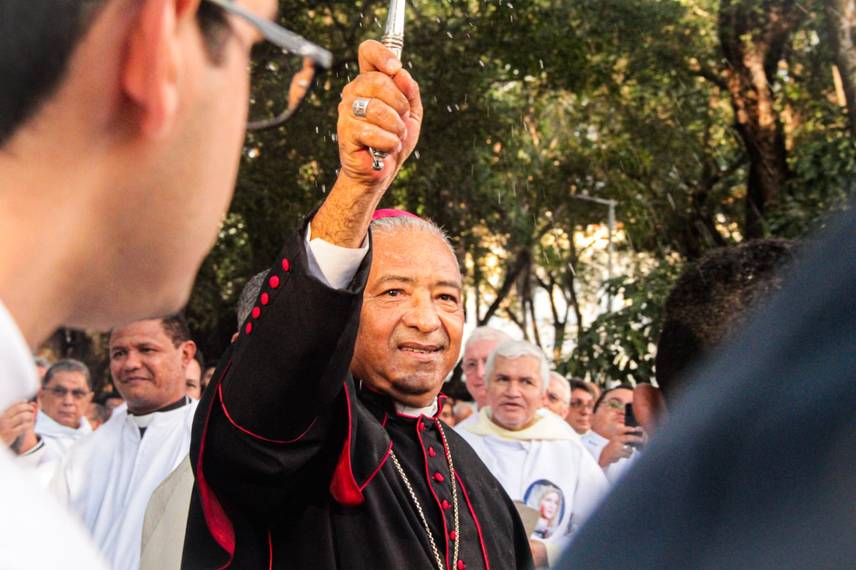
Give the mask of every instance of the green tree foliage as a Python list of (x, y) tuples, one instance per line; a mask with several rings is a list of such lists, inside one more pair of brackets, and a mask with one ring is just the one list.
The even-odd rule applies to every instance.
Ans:
[[(694, 259), (710, 248), (730, 245), (756, 233), (797, 237), (818, 226), (828, 210), (844, 207), (856, 161), (845, 105), (836, 96), (826, 15), (819, 3), (748, 0), (413, 0), (409, 7), (403, 62), (421, 83), (426, 119), (417, 155), (406, 165), (384, 203), (431, 217), (448, 230), (466, 270), (469, 295), (477, 298), (475, 319), (482, 322), (493, 316), (511, 319), (568, 370), (600, 379), (648, 379), (651, 375), (651, 346), (656, 340), (659, 305), (682, 259)], [(187, 313), (209, 357), (222, 352), (235, 325), (233, 307), (242, 283), (274, 259), (287, 232), (292, 231), (332, 186), (338, 162), (335, 135), (338, 93), (356, 73), (356, 48), (361, 40), (381, 37), (386, 1), (279, 1), (283, 24), (333, 51), (338, 58), (294, 119), (278, 130), (248, 135), (233, 205), (216, 246), (201, 270)], [(764, 14), (789, 14), (788, 29), (776, 29), (776, 45), (766, 47), (764, 99), (781, 142), (786, 174), (766, 196), (760, 219), (746, 218), (753, 176), (760, 163), (739, 112), (741, 102), (758, 101), (757, 84), (730, 80), (735, 68), (729, 57), (761, 46), (771, 28)], [(603, 286), (603, 271), (582, 261), (569, 236), (591, 224), (605, 223), (605, 207), (571, 198), (585, 194), (618, 201), (618, 218), (628, 239), (619, 253), (629, 259), (642, 254), (662, 261), (651, 273), (634, 274)], [(626, 300), (616, 312), (586, 322), (581, 306), (600, 302), (608, 291)], [(286, 88), (274, 75), (266, 87), (272, 96)], [(534, 300), (546, 291), (556, 304), (546, 309)], [(545, 320), (552, 334), (541, 337)], [(799, 15), (789, 11), (790, 4), (799, 4)]]

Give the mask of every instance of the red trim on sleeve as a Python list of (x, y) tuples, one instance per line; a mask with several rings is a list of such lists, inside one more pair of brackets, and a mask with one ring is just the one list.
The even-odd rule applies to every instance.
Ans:
[(269, 553), (269, 570), (273, 570), (273, 548), (271, 532), (272, 531), (268, 530), (267, 537), (268, 541)]
[(360, 487), (357, 483), (353, 474), (351, 459), (351, 446), (352, 426), (351, 401), (347, 384), (344, 384), (344, 390), (347, 412), (347, 419), (348, 425), (346, 437), (332, 477), (329, 489), (334, 499), (339, 503), (345, 506), (358, 506), (363, 504), (365, 500)]
[(466, 502), (476, 527), (485, 565), (485, 570), (490, 570), (490, 565), (486, 547), (484, 540), (480, 523), (470, 501), (467, 491), (461, 478), (456, 470), (455, 476), (463, 493)]
[[(203, 470), (204, 447), (207, 441), (207, 431), (215, 400), (219, 394), (213, 398), (206, 417), (200, 446), (196, 472), (196, 476), (203, 513), (209, 533), (224, 551), (228, 552), (229, 558), (227, 562), (220, 570), (230, 567), (234, 557), (236, 543), (234, 529), (232, 523), (212, 489), (208, 486)], [(231, 359), (224, 369), (221, 379), (225, 376), (231, 365)]]
[(232, 418), (227, 409), (222, 394), (222, 383), (218, 387), (218, 395), (223, 413), (231, 424), (240, 431), (252, 437), (269, 443), (280, 444), (290, 444), (295, 443), (303, 438), (315, 424), (317, 418), (314, 419), (302, 433), (295, 438), (287, 440), (278, 440), (265, 437), (255, 433), (241, 426)]

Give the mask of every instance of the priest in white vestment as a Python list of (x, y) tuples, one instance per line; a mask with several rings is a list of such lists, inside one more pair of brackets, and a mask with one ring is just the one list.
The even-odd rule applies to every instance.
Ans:
[(591, 514), (607, 490), (608, 484), (603, 473), (580, 443), (579, 436), (567, 423), (550, 411), (541, 408), (548, 383), (548, 362), (539, 348), (523, 341), (506, 341), (498, 346), (488, 359), (485, 374), (487, 381), (487, 407), (481, 410), (476, 422), (458, 431), (472, 447), (513, 500), (521, 501), (538, 512), (539, 519), (529, 540), (536, 566), (550, 566), (556, 562), (574, 530)]
[(110, 419), (90, 437), (76, 445), (67, 455), (50, 485), (82, 519), (101, 551), (115, 569), (136, 569), (139, 565), (144, 514), (153, 491), (188, 455), (192, 420), (197, 403), (186, 396), (185, 369), (196, 350), (182, 316), (140, 321), (112, 331), (109, 348), (111, 373), (116, 387), (128, 405), (117, 408)]

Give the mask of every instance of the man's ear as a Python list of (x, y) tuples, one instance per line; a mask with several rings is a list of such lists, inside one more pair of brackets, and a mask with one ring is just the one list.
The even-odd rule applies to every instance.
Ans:
[(159, 138), (171, 128), (175, 121), (179, 98), (179, 76), (187, 62), (181, 35), (186, 18), (194, 18), (201, 0), (143, 0), (136, 17), (131, 26), (122, 73), (122, 86), (126, 95), (139, 109), (139, 126), (142, 133), (151, 138)]
[(195, 342), (191, 340), (183, 342), (180, 348), (181, 350), (182, 366), (186, 368), (190, 361), (194, 358), (197, 348)]
[(645, 431), (649, 434), (653, 434), (657, 429), (665, 421), (667, 414), (667, 407), (661, 391), (657, 388), (647, 383), (640, 383), (635, 387), (633, 397), (633, 410), (638, 422)]

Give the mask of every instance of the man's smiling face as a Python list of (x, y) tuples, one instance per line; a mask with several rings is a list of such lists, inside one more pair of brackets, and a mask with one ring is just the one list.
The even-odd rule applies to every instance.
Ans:
[(116, 388), (128, 404), (129, 410), (136, 413), (147, 413), (177, 401), (185, 392), (185, 368), (194, 355), (187, 342), (176, 344), (166, 331), (160, 319), (139, 321), (113, 331), (110, 340), (110, 369)]
[(446, 376), (454, 365), (460, 352), (464, 316), (461, 298), (461, 276), (455, 259), (448, 247), (438, 236), (419, 228), (403, 227), (374, 233), (372, 266), (364, 295), (360, 324), (352, 365), (353, 374), (376, 391), (386, 394), (404, 405), (420, 407), (429, 405), (439, 391)]

